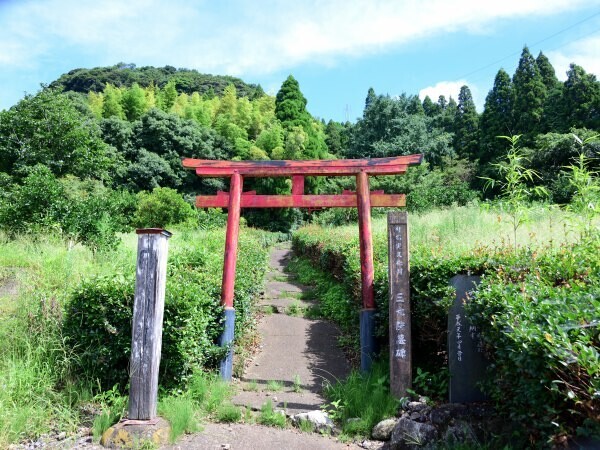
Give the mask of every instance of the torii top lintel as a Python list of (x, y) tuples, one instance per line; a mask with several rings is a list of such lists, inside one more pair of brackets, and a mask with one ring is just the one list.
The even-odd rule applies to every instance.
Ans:
[(236, 173), (249, 177), (287, 177), (296, 175), (311, 176), (342, 176), (355, 175), (362, 172), (372, 175), (393, 175), (406, 173), (408, 166), (421, 164), (423, 157), (421, 154), (382, 158), (364, 159), (330, 160), (306, 160), (302, 161), (290, 160), (240, 161), (205, 160), (186, 158), (182, 161), (184, 168), (195, 169), (197, 175), (201, 177), (228, 177)]

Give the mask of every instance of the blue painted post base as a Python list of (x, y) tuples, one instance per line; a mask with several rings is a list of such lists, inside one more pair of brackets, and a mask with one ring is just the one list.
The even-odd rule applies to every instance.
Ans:
[(375, 309), (363, 309), (360, 313), (360, 335), (361, 357), (361, 372), (364, 373), (370, 371), (376, 351), (375, 332)]
[(220, 374), (222, 379), (226, 381), (231, 381), (233, 368), (233, 346), (235, 323), (235, 308), (226, 307), (224, 311), (224, 328), (223, 332), (219, 338), (219, 346), (224, 347), (229, 347), (229, 350), (226, 356), (220, 363)]

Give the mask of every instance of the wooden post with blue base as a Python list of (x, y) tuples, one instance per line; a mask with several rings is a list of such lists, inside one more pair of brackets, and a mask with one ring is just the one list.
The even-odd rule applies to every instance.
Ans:
[(374, 276), (373, 253), (371, 226), (371, 206), (368, 176), (363, 169), (356, 176), (359, 235), (361, 266), (362, 296), (363, 308), (360, 313), (360, 336), (361, 358), (361, 372), (368, 372), (372, 365), (376, 350), (375, 348), (376, 344), (374, 330), (375, 326), (374, 322), (376, 309), (374, 299)]
[(228, 381), (232, 379), (233, 365), (233, 345), (235, 325), (235, 312), (233, 304), (234, 296), (234, 287), (236, 268), (241, 204), (241, 197), (243, 181), (242, 177), (238, 172), (234, 172), (231, 177), (229, 197), (227, 226), (225, 248), (222, 285), (221, 303), (224, 307), (224, 329), (219, 339), (219, 346), (228, 348), (227, 354), (220, 364), (220, 374), (222, 379)]

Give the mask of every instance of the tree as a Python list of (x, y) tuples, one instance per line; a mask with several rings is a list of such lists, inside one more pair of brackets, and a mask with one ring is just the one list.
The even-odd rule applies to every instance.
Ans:
[(374, 102), (377, 98), (377, 96), (373, 88), (371, 86), (368, 90), (367, 96), (365, 100), (365, 106), (364, 111), (366, 112)]
[(505, 152), (503, 143), (496, 137), (503, 135), (510, 135), (514, 129), (513, 120), (513, 94), (512, 83), (509, 75), (501, 68), (496, 75), (493, 87), (489, 92), (486, 98), (484, 108), (480, 122), (480, 143), (478, 155), (480, 167), (495, 160)]
[(306, 109), (307, 101), (300, 90), (299, 83), (291, 74), (283, 83), (276, 96), (275, 109), (275, 114), (285, 128), (291, 128), (297, 126), (306, 127), (311, 118)]
[[(219, 135), (215, 130), (203, 127), (194, 120), (184, 119), (157, 109), (152, 109), (143, 116), (140, 121), (135, 122), (133, 129), (133, 157), (128, 158), (135, 165), (135, 173), (142, 173), (146, 170), (140, 160), (141, 156), (152, 165), (154, 172), (161, 175), (154, 177), (156, 183), (144, 183), (140, 177), (133, 177), (129, 169), (129, 178), (137, 180), (133, 183), (141, 188), (153, 188), (157, 186), (177, 187), (184, 190), (194, 186), (198, 189), (197, 177), (190, 171), (184, 170), (181, 164), (181, 157), (187, 157), (205, 159), (229, 159), (232, 155), (232, 145)], [(160, 157), (161, 161), (151, 157), (147, 153), (154, 154)], [(165, 161), (171, 170), (164, 169)]]
[(96, 178), (108, 180), (112, 164), (110, 148), (102, 141), (97, 123), (79, 111), (68, 97), (51, 89), (44, 89), (34, 96), (28, 95), (16, 105), (8, 110), (0, 113), (0, 172), (7, 172), (18, 178), (25, 176), (29, 168), (39, 164), (44, 164), (57, 176), (73, 174), (82, 178)]
[(548, 92), (549, 91), (556, 87), (559, 83), (558, 79), (556, 76), (555, 71), (548, 58), (540, 51), (539, 55), (536, 59), (536, 64), (540, 73), (543, 82)]
[(543, 108), (546, 96), (546, 88), (535, 60), (529, 51), (527, 47), (524, 47), (515, 73), (513, 77), (514, 99), (514, 110), (515, 126), (516, 132), (523, 136), (522, 138), (524, 145), (529, 145), (532, 141), (535, 134), (539, 132), (543, 113)]
[[(433, 103), (433, 102), (429, 96), (426, 96), (422, 103), (424, 113), (429, 117), (434, 117), (441, 113), (442, 109), (441, 105), (437, 103)], [(445, 98), (444, 101), (445, 103)]]
[(104, 99), (102, 109), (102, 117), (107, 118), (112, 117), (116, 117), (120, 119), (124, 119), (125, 115), (121, 104), (122, 94), (121, 90), (117, 88), (110, 84), (107, 84), (104, 90)]
[(451, 147), (451, 135), (435, 125), (434, 120), (424, 115), (418, 114), (409, 114), (412, 97), (403, 96), (393, 99), (388, 96), (379, 96), (374, 99), (349, 133), (349, 143), (345, 156), (351, 158), (378, 157), (396, 156), (414, 153), (424, 153), (427, 160), (433, 164), (440, 164), (443, 157), (453, 155)]
[(347, 131), (346, 127), (341, 123), (330, 120), (327, 124), (325, 128), (325, 132), (326, 136), (325, 141), (327, 145), (329, 153), (336, 155), (341, 155), (346, 149), (348, 144)]
[(223, 95), (220, 100), (220, 104), (216, 115), (228, 115), (228, 120), (233, 121), (235, 120), (237, 107), (237, 94), (235, 86), (232, 83), (225, 88)]
[(461, 87), (458, 98), (459, 102), (456, 111), (454, 133), (455, 131), (454, 142), (454, 149), (459, 157), (474, 160), (478, 152), (479, 128), (479, 119), (470, 89), (465, 85)]
[(272, 126), (263, 130), (257, 138), (254, 144), (267, 153), (271, 159), (283, 159), (284, 132), (279, 122), (275, 122)]
[(104, 100), (102, 93), (96, 93), (91, 90), (88, 94), (88, 103), (91, 110), (94, 115), (97, 119), (102, 119), (103, 104)]
[(174, 104), (176, 100), (178, 95), (174, 81), (170, 80), (164, 87), (160, 92), (161, 104), (163, 110), (168, 112)]
[(123, 111), (127, 120), (132, 121), (140, 119), (147, 109), (147, 105), (146, 92), (136, 83), (134, 83), (131, 88), (127, 89), (122, 96), (122, 105)]
[[(458, 106), (454, 98), (450, 96), (448, 101), (445, 107), (443, 107), (442, 112), (436, 119), (436, 126), (443, 128), (447, 132), (454, 133), (455, 129), (455, 120), (457, 112)], [(445, 99), (443, 96), (440, 96), (440, 104), (442, 104)]]
[(593, 74), (587, 74), (583, 68), (575, 64), (571, 64), (567, 74), (567, 79), (564, 83), (563, 94), (563, 105), (565, 113), (564, 123), (568, 128), (573, 127), (595, 129), (600, 128), (600, 83)]
[(553, 67), (547, 57), (541, 51), (536, 60), (537, 65), (544, 84), (546, 88), (546, 95), (543, 107), (543, 112), (539, 130), (540, 133), (553, 132), (562, 130), (566, 131), (564, 124), (564, 114), (562, 98), (562, 85), (557, 78)]

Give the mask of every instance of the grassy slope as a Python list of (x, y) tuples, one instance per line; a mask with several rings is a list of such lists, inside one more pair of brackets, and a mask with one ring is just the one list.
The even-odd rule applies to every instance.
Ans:
[[(122, 242), (116, 251), (106, 254), (94, 254), (86, 248), (78, 245), (70, 249), (65, 242), (52, 236), (24, 237), (12, 240), (0, 235), (0, 284), (8, 280), (19, 285), (18, 297), (0, 296), (0, 419), (0, 447), (29, 436), (35, 436), (54, 428), (73, 430), (78, 424), (80, 419), (77, 407), (81, 400), (91, 399), (93, 386), (80, 384), (80, 380), (73, 380), (69, 373), (73, 357), (63, 342), (59, 325), (70, 291), (84, 279), (97, 275), (108, 275), (118, 273), (134, 273), (137, 237), (133, 233), (122, 236)], [(216, 275), (222, 269), (224, 230), (208, 231), (175, 230), (170, 242), (170, 257), (174, 258), (180, 250), (194, 248)], [(270, 237), (264, 233), (249, 229), (243, 229), (240, 238), (240, 250), (266, 246)], [(266, 250), (263, 257), (266, 265)]]

